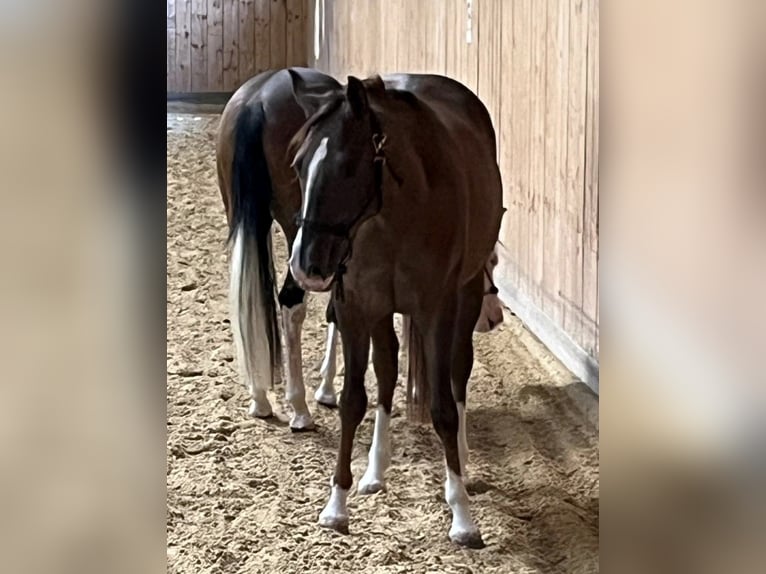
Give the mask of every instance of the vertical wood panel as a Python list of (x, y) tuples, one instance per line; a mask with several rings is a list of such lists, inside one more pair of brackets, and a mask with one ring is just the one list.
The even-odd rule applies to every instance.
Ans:
[(489, 111), (497, 134), (499, 135), (500, 125), (500, 104), (502, 99), (501, 86), (502, 60), (502, 45), (501, 30), (499, 24), (502, 18), (502, 2), (498, 1), (481, 3), (477, 21), (478, 27), (478, 47), (479, 51), (478, 64), (478, 94)]
[(223, 16), (224, 23), (223, 28), (223, 77), (224, 89), (228, 91), (233, 91), (239, 86), (239, 52), (238, 48), (239, 40), (239, 19), (238, 10), (239, 0), (222, 0)]
[(253, 0), (239, 0), (238, 16), (239, 18), (239, 77), (240, 83), (244, 83), (255, 74), (255, 4)]
[(191, 52), (191, 0), (178, 0), (176, 7), (176, 51), (177, 73), (177, 81), (178, 91), (191, 91), (192, 87)]
[[(507, 210), (502, 219), (499, 237), (509, 254), (513, 256), (516, 250), (516, 241), (514, 219), (513, 186), (511, 166), (512, 150), (512, 135), (513, 127), (510, 120), (512, 108), (511, 104), (516, 102), (512, 99), (513, 79), (511, 61), (513, 50), (513, 19), (515, 2), (505, 2), (501, 12), (500, 38), (503, 67), (500, 79), (501, 102), (500, 106), (498, 131), (499, 151), (500, 159), (499, 163), (503, 182), (503, 203)], [(507, 271), (508, 280), (515, 283), (517, 279), (517, 271), (516, 266), (512, 266)]]
[(562, 239), (565, 203), (566, 171), (566, 151), (567, 139), (566, 135), (569, 43), (569, 27), (568, 23), (569, 5), (568, 0), (549, 0), (548, 21), (548, 49), (546, 103), (546, 195), (547, 202), (544, 223), (546, 236), (553, 237), (552, 249), (547, 253), (544, 263), (544, 278), (543, 287), (548, 294), (542, 301), (543, 310), (558, 326), (563, 324), (563, 310), (564, 306), (560, 297), (562, 266), (564, 248)]
[(529, 138), (530, 162), (530, 174), (528, 198), (528, 211), (529, 231), (526, 248), (527, 254), (527, 270), (529, 278), (528, 293), (537, 301), (541, 301), (541, 286), (543, 279), (543, 264), (548, 240), (544, 232), (544, 210), (542, 206), (545, 195), (545, 133), (546, 66), (547, 52), (546, 45), (547, 11), (545, 2), (534, 1), (532, 5), (531, 24), (530, 29), (532, 33), (531, 56), (531, 71), (529, 92), (531, 101), (530, 134)]
[(597, 344), (598, 339), (597, 320), (598, 296), (598, 123), (598, 97), (599, 93), (598, 78), (599, 31), (598, 0), (590, 0), (588, 30), (587, 64), (588, 68), (586, 97), (587, 101), (586, 115), (585, 178), (584, 224), (583, 237), (583, 262), (582, 277), (583, 291), (582, 308), (585, 325), (583, 337), (583, 347), (598, 357)]
[(276, 69), (285, 67), (286, 65), (286, 0), (271, 0), (269, 27), (270, 43), (270, 67)]
[(206, 89), (208, 83), (207, 46), (207, 0), (192, 0), (191, 27), (191, 47), (192, 91), (202, 91)]
[(167, 34), (167, 92), (173, 92), (177, 83), (176, 44), (176, 10), (175, 8), (176, 0), (167, 0), (167, 26), (166, 30)]
[(512, 103), (510, 116), (512, 136), (511, 169), (512, 195), (514, 208), (511, 217), (515, 227), (516, 248), (513, 252), (520, 270), (517, 280), (517, 287), (525, 292), (529, 292), (528, 278), (528, 253), (527, 249), (529, 230), (529, 188), (530, 164), (530, 121), (532, 101), (530, 95), (531, 35), (531, 0), (517, 0), (514, 5), (514, 13), (512, 33), (513, 47), (511, 62), (513, 76), (511, 98)]
[(224, 91), (223, 66), (223, 13), (222, 0), (207, 0), (208, 4), (207, 9), (207, 35), (208, 57), (208, 80), (207, 89), (213, 91)]
[(288, 0), (287, 5), (287, 17), (286, 46), (287, 50), (286, 63), (287, 66), (304, 66), (307, 64), (306, 55), (306, 42), (308, 30), (305, 10), (306, 0)]
[(271, 0), (255, 0), (254, 5), (254, 70), (253, 75), (267, 70), (271, 68), (271, 51), (270, 20)]
[(585, 147), (585, 121), (586, 65), (587, 15), (583, 9), (584, 0), (570, 0), (569, 76), (567, 134), (566, 200), (565, 225), (566, 233), (563, 294), (566, 310), (563, 327), (577, 342), (582, 342), (582, 315), (579, 308), (582, 301), (582, 276), (583, 256), (582, 247), (584, 186), (583, 186)]

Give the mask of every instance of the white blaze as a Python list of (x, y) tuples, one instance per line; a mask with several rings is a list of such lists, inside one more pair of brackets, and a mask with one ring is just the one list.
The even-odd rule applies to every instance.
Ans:
[[(327, 149), (328, 137), (324, 137), (321, 141), (309, 163), (307, 178), (301, 213), (303, 218), (306, 218), (310, 195), (313, 186), (317, 176), (318, 168), (320, 164), (327, 154)], [(302, 237), (302, 229), (299, 229), (295, 240), (292, 247), (289, 264), (294, 277), (299, 280), (305, 276), (305, 274), (299, 265), (299, 255), (301, 247)]]

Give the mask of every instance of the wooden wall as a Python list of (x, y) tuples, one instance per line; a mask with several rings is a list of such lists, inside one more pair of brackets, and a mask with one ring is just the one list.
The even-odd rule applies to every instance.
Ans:
[(252, 76), (267, 69), (301, 65), (306, 66), (308, 54), (307, 33), (307, 8), (312, 0), (167, 0), (167, 93), (232, 92)]
[[(345, 81), (345, 76), (398, 71), (442, 73), (462, 81), (481, 97), (492, 115), (499, 142), (499, 163), (503, 175), (506, 212), (501, 232), (501, 267), (498, 271), (498, 285), (507, 303), (570, 369), (592, 387), (598, 389), (598, 188), (599, 0), (593, 0), (309, 0), (308, 12), (310, 63)], [(315, 5), (324, 10), (324, 30), (314, 27)], [(314, 34), (318, 30), (322, 41), (318, 60), (314, 58)]]

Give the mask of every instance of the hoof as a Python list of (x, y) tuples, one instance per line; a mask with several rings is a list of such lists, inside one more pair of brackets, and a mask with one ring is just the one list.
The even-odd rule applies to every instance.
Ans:
[(337, 515), (323, 511), (320, 515), (318, 523), (321, 526), (325, 528), (332, 529), (342, 534), (349, 535), (349, 521), (348, 516)]
[(374, 479), (367, 479), (364, 476), (359, 482), (357, 490), (358, 494), (366, 495), (370, 495), (385, 490), (385, 484), (382, 480)]
[(473, 549), (481, 549), (486, 546), (479, 531), (477, 530), (472, 530), (468, 531), (450, 531), (449, 536), (451, 541), (461, 546)]
[(314, 397), (317, 403), (328, 408), (332, 409), (337, 408), (337, 398), (335, 393), (323, 392), (322, 393), (321, 388), (315, 392)]
[(290, 422), (290, 427), (291, 431), (295, 433), (302, 432), (307, 432), (315, 430), (315, 424), (310, 414), (304, 415), (294, 415)]
[(273, 415), (273, 411), (270, 404), (268, 402), (265, 404), (259, 404), (255, 401), (251, 401), (248, 412), (250, 416), (254, 418), (265, 419), (271, 418)]

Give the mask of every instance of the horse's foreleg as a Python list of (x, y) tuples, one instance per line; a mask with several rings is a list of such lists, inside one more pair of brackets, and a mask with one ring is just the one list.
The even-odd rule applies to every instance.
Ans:
[(472, 342), (473, 328), (481, 311), (483, 303), (480, 289), (484, 277), (480, 274), (464, 288), (459, 299), (455, 333), (452, 348), (452, 389), (458, 412), (458, 447), (462, 480), (467, 480), (466, 470), (469, 454), (466, 425), (466, 409), (467, 387), (473, 364), (473, 346)]
[(484, 546), (480, 532), (470, 514), (469, 500), (462, 475), (458, 436), (459, 432), (459, 413), (453, 394), (451, 380), (451, 351), (456, 323), (455, 318), (456, 304), (440, 311), (438, 315), (426, 331), (425, 342), (426, 363), (431, 392), (431, 416), (434, 427), (442, 442), (445, 454), (446, 469), (445, 498), (452, 512), (452, 523), (449, 533), (450, 539), (455, 543), (473, 548), (480, 548)]
[(286, 399), (291, 405), (293, 412), (290, 422), (290, 429), (295, 432), (312, 430), (315, 425), (306, 402), (302, 368), (301, 341), (302, 326), (306, 315), (306, 293), (297, 285), (289, 271), (278, 297), (280, 302), (285, 338), (287, 361)]
[(359, 483), (357, 491), (361, 494), (372, 494), (385, 488), (384, 474), (390, 463), (391, 453), (389, 426), (392, 403), (398, 372), (398, 349), (399, 345), (393, 323), (393, 317), (388, 317), (380, 322), (372, 332), (373, 354), (373, 364), (378, 384), (378, 403), (372, 444), (369, 453), (367, 469)]
[(349, 490), (352, 484), (351, 459), (354, 438), (357, 428), (364, 416), (367, 405), (367, 397), (364, 385), (364, 378), (368, 361), (370, 341), (370, 334), (359, 320), (352, 322), (342, 322), (341, 329), (345, 367), (344, 382), (340, 404), (341, 438), (335, 473), (331, 483), (331, 496), (319, 518), (319, 524), (343, 532), (348, 532), (348, 512), (346, 503)]

